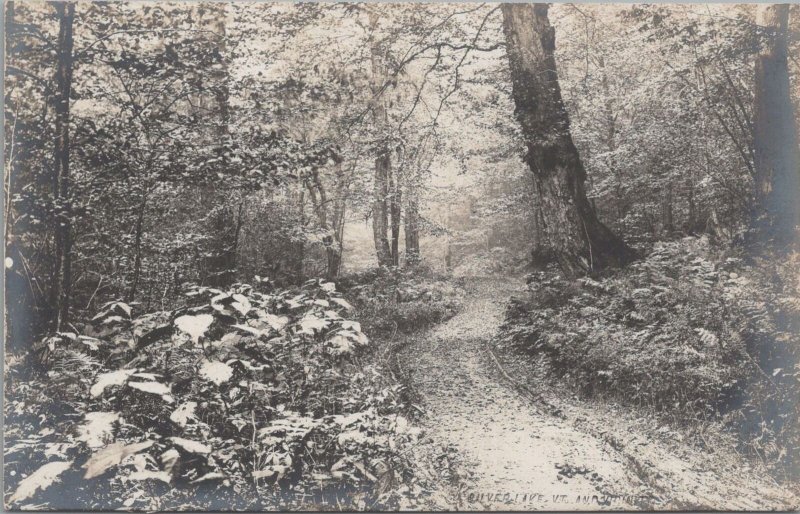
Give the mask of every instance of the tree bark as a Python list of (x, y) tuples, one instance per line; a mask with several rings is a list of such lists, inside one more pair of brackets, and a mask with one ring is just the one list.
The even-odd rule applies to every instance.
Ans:
[[(331, 150), (331, 156), (334, 162), (334, 198), (330, 201), (318, 169), (314, 168), (311, 173), (310, 180), (305, 181), (313, 207), (321, 229), (328, 233), (322, 239), (326, 254), (326, 278), (333, 280), (338, 276), (341, 264), (342, 248), (343, 248), (342, 239), (346, 201), (346, 192), (347, 186), (342, 167), (343, 160), (336, 151)], [(329, 217), (329, 204), (332, 204), (332, 211)]]
[[(537, 202), (534, 206), (533, 214), (531, 220), (532, 224), (531, 228), (533, 244), (531, 250), (531, 265), (536, 269), (544, 270), (548, 265), (556, 260), (556, 255), (552, 247), (548, 242), (548, 238), (544, 229), (545, 223), (543, 216), (543, 210), (538, 206), (538, 200), (534, 200)], [(536, 185), (535, 179), (533, 184)]]
[[(209, 88), (216, 110), (216, 119), (218, 123), (213, 133), (209, 134), (210, 144), (218, 144), (222, 156), (228, 153), (231, 141), (230, 128), (230, 90), (228, 85), (229, 75), (226, 46), (227, 19), (228, 13), (225, 3), (202, 5), (199, 10), (205, 11), (203, 24), (216, 34), (211, 43), (216, 56), (210, 68), (204, 71), (210, 86)], [(212, 256), (208, 263), (210, 284), (219, 287), (227, 287), (236, 280), (238, 259), (238, 240), (242, 220), (243, 198), (238, 198), (238, 203), (232, 198), (229, 191), (215, 189), (210, 193), (216, 203), (221, 204), (216, 219), (212, 219), (211, 236), (212, 246)]]
[[(305, 239), (301, 237), (296, 239), (294, 246), (295, 246), (291, 260), (292, 268), (292, 278), (300, 284), (304, 279), (305, 243)], [(300, 187), (298, 195), (297, 218), (299, 221), (299, 225), (304, 231), (306, 226), (305, 205), (305, 191)]]
[[(617, 126), (612, 101), (612, 93), (605, 64), (605, 60), (602, 55), (597, 58), (597, 65), (601, 72), (601, 84), (605, 98), (603, 107), (606, 126), (605, 129), (605, 146), (610, 155), (614, 154), (617, 148), (616, 140)], [(608, 159), (607, 164), (615, 181), (614, 199), (615, 207), (614, 211), (616, 216), (614, 224), (618, 230), (624, 216), (624, 196), (622, 188), (622, 174), (616, 162), (612, 162), (613, 157)], [(592, 206), (595, 214), (597, 211), (593, 202)]]
[(416, 191), (413, 185), (408, 185), (406, 192), (405, 217), (404, 221), (405, 241), (405, 256), (406, 266), (411, 267), (417, 265), (420, 261), (419, 236), (419, 219), (418, 200), (416, 195)]
[[(392, 254), (387, 235), (388, 227), (388, 208), (387, 204), (389, 193), (388, 181), (391, 174), (391, 154), (384, 141), (379, 141), (378, 146), (378, 154), (375, 160), (375, 171), (373, 193), (373, 236), (379, 266), (390, 266), (392, 262)], [(382, 50), (376, 39), (378, 16), (374, 11), (370, 11), (369, 16), (370, 26), (372, 31), (370, 45), (372, 109), (376, 130), (382, 135), (387, 123), (387, 114), (382, 96), (386, 73), (383, 62)]]
[(673, 198), (672, 187), (672, 183), (667, 183), (661, 197), (661, 227), (662, 235), (667, 236), (674, 232)]
[(134, 301), (138, 286), (141, 271), (142, 255), (142, 240), (144, 228), (144, 220), (149, 192), (146, 189), (143, 193), (138, 212), (135, 229), (135, 253), (133, 275), (126, 299), (126, 301), (130, 302)]
[[(17, 116), (15, 112), (12, 117), (14, 119), (11, 138), (10, 145), (6, 147), (5, 157), (7, 158), (4, 172), (5, 208), (5, 222), (4, 227), (5, 241), (9, 241), (13, 212), (11, 207), (13, 202), (12, 193), (12, 180), (16, 166), (13, 158), (14, 154), (15, 139), (14, 134), (16, 130)], [(11, 55), (11, 49), (13, 44), (12, 33), (14, 29), (15, 21), (15, 4), (13, 0), (6, 1), (5, 21), (4, 25), (5, 33), (5, 61), (9, 62)], [(7, 110), (6, 117), (10, 114)], [(7, 123), (10, 121), (6, 118)]]
[(382, 266), (388, 266), (392, 264), (391, 251), (387, 235), (388, 227), (388, 210), (387, 206), (388, 186), (387, 181), (388, 175), (391, 165), (391, 159), (388, 152), (376, 158), (373, 197), (373, 236), (377, 254), (378, 264)]
[(554, 60), (555, 36), (547, 16), (548, 8), (547, 4), (502, 4), (503, 24), (512, 81), (512, 94), (515, 104), (515, 115), (521, 126), (527, 149), (525, 160), (532, 173), (537, 199), (536, 208), (540, 210), (541, 230), (546, 246), (553, 251), (566, 276), (575, 276), (609, 267), (622, 266), (635, 259), (635, 252), (597, 218), (586, 196), (584, 185), (586, 174), (570, 133), (568, 115), (563, 104)]
[(336, 184), (335, 192), (336, 196), (333, 203), (333, 215), (331, 224), (332, 236), (332, 244), (328, 249), (328, 253), (327, 257), (328, 261), (327, 274), (329, 279), (335, 279), (339, 274), (342, 262), (343, 246), (343, 233), (345, 221), (345, 213), (347, 202), (347, 197), (348, 183), (342, 168), (343, 159), (336, 153), (334, 157)]
[(391, 173), (388, 178), (389, 200), (389, 207), (391, 218), (391, 258), (393, 267), (399, 266), (399, 244), (401, 217), (401, 193), (399, 179), (395, 179)]
[(796, 240), (796, 228), (800, 220), (800, 153), (798, 147), (798, 135), (792, 103), (788, 67), (788, 28), (789, 4), (759, 5), (757, 23), (766, 33), (766, 40), (756, 61), (755, 76), (754, 141), (755, 161), (755, 205), (753, 211), (753, 221), (757, 240), (782, 245)]
[(68, 322), (71, 296), (71, 241), (70, 168), (70, 99), (73, 69), (73, 31), (75, 4), (67, 2), (52, 2), (59, 21), (59, 31), (57, 45), (57, 59), (55, 107), (56, 134), (55, 149), (54, 195), (56, 207), (55, 230), (56, 264), (56, 274), (53, 293), (56, 314), (54, 324), (55, 330), (61, 331), (65, 329)]
[[(211, 218), (212, 247), (210, 256), (205, 259), (207, 272), (204, 284), (216, 287), (225, 287), (233, 283), (236, 277), (238, 240), (242, 220), (241, 216), (244, 200), (240, 199), (237, 206), (232, 205), (228, 199), (223, 199), (224, 203), (214, 214)], [(211, 193), (216, 197), (216, 193)]]

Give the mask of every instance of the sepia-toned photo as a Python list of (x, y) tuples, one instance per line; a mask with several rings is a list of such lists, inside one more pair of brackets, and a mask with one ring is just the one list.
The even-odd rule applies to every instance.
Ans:
[(4, 0), (4, 221), (3, 506), (11, 511), (794, 511), (800, 501), (800, 4), (336, 3)]

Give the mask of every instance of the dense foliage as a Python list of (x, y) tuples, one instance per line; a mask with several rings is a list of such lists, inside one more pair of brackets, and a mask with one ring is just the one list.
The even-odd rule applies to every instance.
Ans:
[(376, 336), (390, 336), (417, 331), (449, 319), (458, 311), (463, 290), (446, 277), (421, 267), (413, 270), (398, 270), (390, 272), (366, 272), (349, 276), (340, 283), (354, 301), (357, 316), (362, 322), (365, 331)]
[[(588, 395), (610, 396), (680, 421), (719, 420), (740, 433), (744, 445), (780, 470), (797, 470), (799, 310), (796, 248), (753, 244), (770, 191), (799, 181), (790, 143), (782, 171), (762, 162), (764, 142), (796, 137), (798, 60), (798, 6), (787, 7), (765, 22), (754, 5), (525, 5), (461, 4), (36, 2), (7, 1), (6, 10), (5, 154), (6, 358), (6, 502), (11, 506), (110, 509), (311, 508), (419, 507), (419, 483), (405, 456), (416, 435), (404, 416), (405, 389), (393, 372), (396, 336), (446, 320), (459, 309), (468, 279), (530, 271), (530, 294), (510, 308), (503, 342)], [(779, 69), (786, 98), (766, 103), (764, 63)], [(772, 133), (767, 103), (784, 114), (783, 133)], [(76, 492), (74, 498), (54, 497), (57, 479)], [(562, 271), (590, 278), (561, 277), (551, 265), (559, 250)], [(597, 267), (626, 265), (617, 273), (597, 274)], [(594, 259), (605, 246), (618, 259)], [(788, 215), (788, 242), (798, 242)]]
[(503, 344), (508, 348), (535, 357), (550, 377), (562, 380), (587, 396), (601, 396), (653, 411), (680, 425), (693, 421), (720, 420), (740, 436), (743, 445), (776, 467), (782, 476), (797, 471), (798, 415), (797, 396), (800, 392), (800, 291), (796, 274), (798, 255), (776, 269), (766, 262), (753, 263), (735, 251), (718, 252), (705, 238), (687, 238), (679, 241), (658, 243), (646, 259), (608, 277), (568, 281), (552, 272), (539, 272), (529, 277), (530, 298), (516, 300), (508, 309)]
[[(225, 291), (204, 287), (190, 287), (183, 293), (184, 305), (174, 310), (137, 315), (138, 307), (119, 302), (110, 303), (77, 333), (58, 333), (38, 343), (38, 359), (47, 364), (48, 374), (32, 381), (23, 376), (30, 365), (21, 361), (10, 367), (7, 388), (12, 400), (6, 403), (6, 468), (8, 504), (21, 507), (56, 505), (67, 509), (253, 509), (313, 506), (326, 508), (411, 507), (419, 492), (402, 450), (416, 439), (416, 433), (401, 413), (398, 385), (386, 377), (386, 370), (369, 362), (370, 343), (359, 323), (348, 319), (351, 307), (330, 282), (309, 281), (300, 288), (268, 292), (268, 287), (238, 284)], [(55, 481), (63, 481), (72, 493), (65, 498), (63, 486), (47, 489)]]
[(696, 10), (653, 5), (622, 8), (616, 13), (590, 6), (565, 6), (562, 16), (576, 36), (574, 43), (562, 46), (563, 57), (576, 63), (565, 71), (570, 74), (566, 94), (575, 119), (574, 134), (590, 176), (591, 189), (598, 208), (613, 226), (633, 239), (655, 239), (675, 232), (692, 233), (719, 229), (709, 222), (713, 215), (727, 238), (746, 229), (753, 170), (752, 133), (747, 127), (752, 121), (753, 65), (762, 35), (752, 20), (750, 6), (738, 6), (722, 13), (714, 6), (703, 6)]
[[(446, 250), (426, 243), (445, 236), (456, 244), (473, 227), (452, 219), (451, 210), (472, 202), (492, 243), (520, 254), (533, 244), (537, 193), (520, 158), (520, 129), (515, 121), (506, 48), (498, 6), (414, 5), (378, 9), (368, 5), (134, 4), (93, 3), (75, 6), (70, 107), (70, 192), (62, 199), (54, 186), (55, 76), (59, 55), (59, 17), (51, 5), (10, 1), (6, 6), (8, 61), (5, 102), (7, 182), (8, 282), (19, 299), (10, 326), (13, 342), (22, 349), (54, 320), (57, 270), (56, 234), (64, 219), (71, 221), (71, 310), (79, 317), (118, 297), (162, 309), (176, 298), (182, 281), (222, 286), (260, 274), (293, 285), (315, 275), (334, 276), (366, 266), (344, 242), (362, 220), (371, 223), (388, 211), (384, 235), (391, 246), (393, 266), (425, 259), (432, 267), (445, 259)], [(558, 75), (575, 142), (587, 173), (586, 191), (601, 220), (630, 242), (707, 232), (724, 243), (742, 238), (752, 208), (754, 64), (770, 32), (754, 23), (754, 6), (561, 6), (552, 8)], [(385, 179), (375, 167), (378, 154), (390, 159)], [(793, 35), (788, 42), (791, 56), (799, 44)], [(789, 74), (796, 77), (796, 61), (788, 61)], [(379, 261), (373, 250), (367, 267)]]

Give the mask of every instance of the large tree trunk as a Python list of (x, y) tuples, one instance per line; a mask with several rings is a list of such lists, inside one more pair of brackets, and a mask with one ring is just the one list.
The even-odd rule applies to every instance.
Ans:
[[(388, 183), (391, 172), (391, 154), (385, 143), (381, 141), (378, 145), (378, 154), (375, 160), (375, 170), (373, 194), (373, 236), (379, 266), (390, 266), (392, 262), (392, 254), (387, 236), (388, 226), (388, 207), (389, 187)], [(369, 17), (370, 25), (372, 32), (370, 45), (372, 109), (376, 131), (382, 136), (387, 123), (387, 114), (382, 96), (386, 75), (382, 50), (376, 39), (378, 16), (376, 12), (370, 10)]]
[(53, 2), (59, 21), (59, 30), (57, 46), (57, 60), (55, 109), (56, 123), (54, 191), (56, 209), (55, 230), (56, 264), (57, 268), (54, 286), (55, 313), (54, 328), (60, 331), (65, 329), (68, 322), (71, 296), (71, 239), (70, 170), (70, 98), (73, 68), (73, 27), (75, 8), (75, 3)]
[[(530, 252), (531, 264), (535, 269), (545, 269), (548, 265), (556, 260), (556, 255), (552, 247), (549, 243), (545, 229), (545, 222), (543, 218), (543, 210), (535, 203), (531, 220), (532, 247)], [(534, 185), (536, 186), (537, 182), (534, 178)], [(533, 201), (538, 203), (538, 198)]]
[(772, 241), (781, 245), (796, 240), (795, 231), (800, 219), (800, 151), (798, 147), (798, 134), (793, 110), (788, 69), (788, 50), (787, 45), (789, 9), (789, 4), (759, 5), (757, 22), (766, 32), (767, 39), (756, 61), (755, 74), (754, 142), (755, 156), (755, 189), (754, 226), (758, 240), (763, 242)]
[(547, 16), (548, 8), (547, 4), (503, 4), (501, 8), (511, 74), (515, 114), (521, 126), (527, 149), (526, 161), (532, 173), (536, 195), (536, 208), (540, 210), (541, 231), (546, 245), (552, 250), (565, 274), (573, 276), (613, 266), (621, 266), (635, 259), (635, 253), (597, 218), (586, 196), (584, 185), (586, 174), (570, 133), (569, 120), (562, 99), (554, 60), (555, 38)]

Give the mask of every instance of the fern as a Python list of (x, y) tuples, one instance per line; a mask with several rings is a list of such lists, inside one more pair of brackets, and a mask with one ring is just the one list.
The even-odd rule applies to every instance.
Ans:
[(792, 314), (800, 314), (800, 297), (794, 296), (788, 296), (786, 297), (782, 297), (778, 299), (778, 304), (785, 310)]
[(695, 328), (694, 330), (698, 335), (702, 343), (708, 346), (715, 345), (719, 344), (719, 338), (712, 332), (706, 329), (702, 328)]

